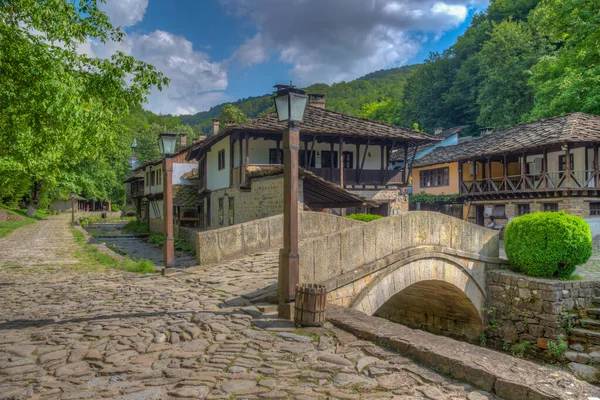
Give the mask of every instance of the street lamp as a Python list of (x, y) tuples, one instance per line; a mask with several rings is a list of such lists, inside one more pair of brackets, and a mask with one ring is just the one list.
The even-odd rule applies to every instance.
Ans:
[(74, 201), (76, 194), (73, 192), (71, 192), (70, 195), (70, 197), (72, 201), (72, 226), (76, 225), (75, 224), (75, 218), (74, 213), (75, 215), (74, 208)]
[(284, 225), (283, 229), (284, 241), (280, 254), (278, 285), (278, 293), (280, 301), (278, 313), (281, 318), (293, 319), (293, 305), (296, 287), (299, 282), (298, 228), (298, 166), (299, 130), (294, 126), (294, 122), (302, 122), (308, 98), (303, 91), (290, 85), (275, 85), (276, 91), (274, 95), (274, 101), (279, 121), (288, 121), (288, 126), (283, 132), (284, 170)]
[(159, 140), (159, 147), (161, 155), (164, 157), (163, 162), (164, 177), (163, 182), (163, 196), (164, 238), (163, 255), (165, 268), (169, 268), (174, 267), (174, 248), (173, 225), (173, 200), (172, 183), (173, 161), (171, 157), (175, 152), (177, 134), (169, 133), (161, 133)]

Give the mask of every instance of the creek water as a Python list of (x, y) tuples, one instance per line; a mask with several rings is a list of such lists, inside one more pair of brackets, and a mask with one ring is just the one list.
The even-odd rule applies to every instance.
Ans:
[[(144, 241), (150, 234), (141, 234), (129, 233), (125, 231), (125, 226), (128, 222), (117, 222), (105, 223), (99, 222), (88, 225), (84, 229), (97, 240), (126, 255), (133, 259), (147, 259), (152, 261), (156, 266), (163, 266), (163, 252), (162, 247)], [(195, 257), (179, 250), (175, 250), (175, 268), (183, 268), (195, 265)]]

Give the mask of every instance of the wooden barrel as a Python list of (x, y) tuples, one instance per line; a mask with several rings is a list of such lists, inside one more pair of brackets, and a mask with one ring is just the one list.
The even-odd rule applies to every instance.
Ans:
[(314, 284), (299, 284), (296, 288), (295, 313), (294, 320), (297, 325), (306, 326), (322, 326), (325, 321), (326, 299), (326, 288), (324, 285)]

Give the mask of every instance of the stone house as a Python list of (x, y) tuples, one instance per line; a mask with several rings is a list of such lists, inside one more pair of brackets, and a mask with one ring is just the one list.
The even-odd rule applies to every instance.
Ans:
[(436, 149), (415, 162), (413, 166), (414, 193), (447, 194), (459, 194), (465, 205), (465, 219), (478, 224), (497, 227), (505, 226), (513, 217), (537, 211), (563, 211), (583, 217), (590, 225), (594, 234), (600, 233), (600, 190), (598, 158), (598, 147), (600, 143), (600, 116), (572, 112), (566, 115), (525, 123), (494, 131), (488, 128), (482, 130), (477, 138), (460, 139), (456, 145)]
[[(127, 197), (133, 201), (138, 219), (147, 222), (152, 232), (163, 232), (163, 158), (146, 163), (134, 169), (125, 181), (127, 188)], [(197, 164), (186, 159), (191, 146), (185, 146), (173, 155), (173, 170), (174, 222), (176, 226), (187, 226), (200, 227), (200, 220), (198, 216), (198, 204), (197, 193), (192, 189), (193, 196), (190, 196), (190, 188), (195, 188), (197, 183)]]
[[(407, 209), (407, 170), (392, 170), (390, 154), (395, 147), (404, 148), (437, 141), (430, 135), (325, 110), (324, 95), (309, 95), (310, 103), (305, 111), (304, 122), (298, 124), (301, 144), (299, 152), (300, 177), (299, 200), (305, 210), (334, 212), (339, 215), (345, 212), (368, 211), (386, 216)], [(188, 159), (198, 161), (198, 189), (201, 200), (200, 207), (208, 228), (216, 228), (245, 222), (278, 214), (283, 212), (283, 166), (282, 132), (287, 123), (279, 122), (274, 112), (237, 125), (229, 125), (220, 130), (218, 121), (214, 121), (213, 135), (190, 150)]]

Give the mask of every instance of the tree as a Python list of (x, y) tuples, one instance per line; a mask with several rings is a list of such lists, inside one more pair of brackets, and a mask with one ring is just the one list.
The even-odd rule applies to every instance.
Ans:
[(56, 186), (62, 172), (75, 168), (84, 160), (89, 163), (98, 162), (115, 143), (122, 127), (119, 120), (129, 112), (130, 107), (140, 104), (153, 86), (161, 87), (169, 81), (151, 66), (117, 51), (110, 59), (93, 58), (78, 52), (78, 47), (92, 38), (103, 42), (123, 40), (123, 34), (120, 29), (112, 27), (106, 15), (97, 8), (96, 0), (50, 0), (42, 2), (35, 0), (4, 0), (0, 9), (0, 72), (3, 87), (0, 93), (0, 183), (14, 188), (26, 182), (30, 190), (28, 215), (35, 214), (43, 191)]
[(223, 123), (231, 123), (238, 124), (247, 121), (247, 117), (240, 109), (235, 106), (231, 104), (227, 104), (223, 106), (223, 107), (219, 116), (219, 120)]
[(545, 48), (532, 32), (529, 26), (524, 22), (505, 21), (495, 25), (491, 37), (484, 45), (478, 56), (482, 79), (477, 102), (480, 107), (480, 111), (477, 120), (478, 126), (504, 127), (519, 123), (525, 115), (534, 107), (534, 90), (528, 83), (531, 68), (535, 65)]
[(553, 1), (543, 0), (534, 11), (530, 19), (535, 29), (555, 45), (555, 49), (543, 58), (533, 67), (530, 83), (535, 93), (535, 107), (528, 116), (530, 120), (578, 111), (600, 115), (600, 2), (593, 0), (571, 0)]

